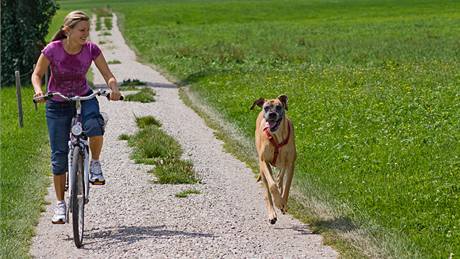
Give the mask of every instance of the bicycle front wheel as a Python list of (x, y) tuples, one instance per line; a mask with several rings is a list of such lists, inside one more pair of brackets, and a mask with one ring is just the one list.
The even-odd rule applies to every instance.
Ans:
[(72, 159), (72, 162), (70, 172), (72, 174), (71, 189), (71, 195), (72, 217), (73, 231), (74, 241), (77, 248), (80, 248), (82, 245), (84, 229), (84, 217), (85, 195), (84, 173), (83, 158), (81, 149), (78, 146), (74, 148)]

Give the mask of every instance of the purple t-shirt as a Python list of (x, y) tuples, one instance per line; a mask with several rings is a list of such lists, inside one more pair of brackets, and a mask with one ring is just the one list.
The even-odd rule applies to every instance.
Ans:
[[(81, 51), (77, 54), (68, 54), (64, 49), (62, 40), (50, 42), (42, 51), (43, 55), (47, 57), (50, 62), (51, 73), (48, 85), (48, 92), (59, 92), (67, 97), (79, 95), (80, 96), (86, 94), (90, 88), (86, 79), (86, 74), (93, 60), (94, 60), (100, 55), (101, 51), (95, 43), (88, 41), (83, 45)], [(59, 101), (59, 98), (53, 98), (53, 100)]]

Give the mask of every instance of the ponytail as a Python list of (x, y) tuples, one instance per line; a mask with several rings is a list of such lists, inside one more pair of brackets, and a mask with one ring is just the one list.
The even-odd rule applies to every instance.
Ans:
[(67, 37), (66, 34), (67, 33), (63, 30), (64, 26), (61, 26), (59, 30), (59, 31), (56, 32), (51, 41), (54, 41), (61, 40)]
[(65, 26), (71, 28), (72, 28), (80, 21), (89, 21), (89, 17), (86, 13), (76, 10), (78, 11), (73, 11), (68, 14), (64, 19), (64, 23), (56, 33), (53, 37), (51, 41), (55, 41), (64, 39), (67, 37), (66, 32), (64, 29)]

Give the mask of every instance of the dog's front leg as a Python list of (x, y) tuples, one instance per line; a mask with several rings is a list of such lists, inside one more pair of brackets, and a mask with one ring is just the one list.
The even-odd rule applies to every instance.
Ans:
[(285, 214), (287, 211), (287, 205), (289, 194), (290, 187), (292, 182), (294, 171), (294, 164), (293, 164), (287, 168), (286, 171), (286, 182), (281, 184), (285, 184), (284, 189), (282, 193), (282, 198), (284, 207), (282, 208), (280, 208), (283, 214)]
[(284, 184), (284, 179), (285, 171), (287, 171), (283, 168), (281, 169), (280, 170), (280, 171), (278, 175), (277, 182), (277, 186), (278, 184), (279, 191), (281, 195), (283, 194)]
[(282, 201), (280, 193), (277, 185), (273, 179), (272, 175), (272, 171), (270, 166), (267, 162), (263, 161), (259, 161), (260, 172), (263, 173), (263, 177), (265, 177), (268, 186), (267, 186), (270, 192), (276, 206), (280, 209), (284, 207), (282, 203)]
[(264, 197), (265, 203), (267, 210), (270, 224), (275, 224), (277, 220), (277, 216), (275, 211), (273, 207), (273, 203), (271, 194), (270, 193), (268, 184), (266, 178), (265, 178), (263, 173), (261, 171), (261, 178), (263, 182), (265, 191)]

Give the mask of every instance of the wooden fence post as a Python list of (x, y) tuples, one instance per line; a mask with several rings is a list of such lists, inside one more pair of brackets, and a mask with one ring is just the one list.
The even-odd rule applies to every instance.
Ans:
[(21, 88), (20, 77), (20, 73), (19, 71), (15, 71), (16, 87), (16, 92), (18, 109), (18, 113), (19, 127), (22, 128), (23, 126), (23, 116), (22, 103)]

